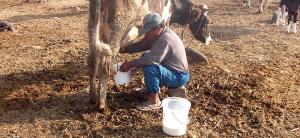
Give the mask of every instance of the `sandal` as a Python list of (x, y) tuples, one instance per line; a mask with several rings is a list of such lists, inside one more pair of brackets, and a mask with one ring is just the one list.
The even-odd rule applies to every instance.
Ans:
[(161, 102), (157, 104), (149, 104), (148, 102), (144, 102), (141, 104), (136, 106), (136, 108), (140, 110), (145, 111), (153, 110), (162, 108)]

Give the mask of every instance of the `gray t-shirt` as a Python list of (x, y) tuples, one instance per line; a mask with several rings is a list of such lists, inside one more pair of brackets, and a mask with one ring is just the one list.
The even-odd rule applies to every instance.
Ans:
[(182, 41), (181, 40), (175, 32), (168, 28), (166, 28), (159, 37), (154, 43), (150, 45), (145, 43), (146, 42), (141, 42), (137, 43), (125, 48), (120, 52), (123, 53), (131, 53), (140, 52), (144, 51), (149, 50), (149, 52), (145, 52), (139, 59), (133, 59), (132, 63), (134, 67), (143, 67), (149, 65), (156, 64), (160, 64), (168, 69), (182, 72), (184, 71), (188, 71), (188, 65), (186, 55), (185, 48)]

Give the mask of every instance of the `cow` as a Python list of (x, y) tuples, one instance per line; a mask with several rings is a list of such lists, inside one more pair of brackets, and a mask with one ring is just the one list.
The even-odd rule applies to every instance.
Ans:
[(206, 5), (196, 5), (191, 2), (188, 0), (143, 0), (140, 7), (139, 12), (137, 18), (137, 27), (134, 27), (129, 32), (123, 42), (123, 46), (129, 45), (139, 34), (138, 33), (138, 27), (141, 26), (141, 21), (144, 16), (148, 13), (150, 12), (154, 12), (159, 13), (162, 17), (167, 23), (167, 25), (172, 25), (170, 24), (176, 23), (182, 26), (184, 26), (188, 25), (194, 37), (198, 40), (208, 45), (211, 41), (210, 31), (208, 29), (208, 23), (209, 21), (207, 16), (208, 8)]
[[(151, 8), (150, 0), (89, 0), (89, 4), (88, 33), (88, 58), (87, 60), (88, 64), (89, 84), (90, 82), (89, 93), (89, 101), (92, 103), (98, 103), (98, 107), (100, 110), (104, 110), (106, 106), (106, 93), (107, 93), (109, 77), (111, 73), (112, 62), (116, 60), (118, 52), (126, 35), (131, 28), (140, 21), (139, 17), (143, 17), (143, 13), (149, 12), (143, 8)], [(208, 21), (206, 15), (198, 7), (189, 0), (167, 0), (161, 3), (160, 7), (163, 7), (162, 14), (165, 20), (171, 24), (173, 23), (177, 23), (181, 25), (192, 24), (190, 29), (198, 29), (196, 30), (191, 30), (196, 39), (203, 35), (209, 34), (209, 32), (206, 25), (201, 25)], [(98, 88), (96, 85), (96, 79), (99, 78)], [(153, 0), (153, 2), (157, 2), (161, 0)], [(205, 28), (200, 28), (204, 26)]]
[(293, 21), (293, 33), (297, 33), (297, 21), (298, 11), (300, 7), (300, 1), (296, 0), (282, 0), (282, 1), (279, 6), (282, 7), (283, 5), (287, 7), (286, 8), (288, 13), (288, 19), (287, 32), (290, 32), (291, 21)]

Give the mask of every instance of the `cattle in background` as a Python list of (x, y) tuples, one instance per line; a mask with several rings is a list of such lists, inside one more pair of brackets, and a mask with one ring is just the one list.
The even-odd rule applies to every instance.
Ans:
[[(281, 0), (259, 0), (259, 4), (258, 11), (259, 13), (263, 13), (263, 10), (269, 6), (269, 3), (274, 2), (278, 2)], [(243, 3), (244, 7), (248, 6), (249, 8), (250, 6), (250, 1), (252, 0), (244, 0)]]
[[(270, 0), (259, 0), (259, 7), (258, 11), (261, 13), (262, 13), (264, 8), (262, 7), (264, 7), (264, 3), (266, 3), (265, 7), (268, 7), (268, 1)], [(246, 7), (250, 7), (251, 5), (251, 0), (243, 0), (243, 6)]]
[(279, 5), (278, 10), (274, 11), (273, 14), (271, 21), (271, 23), (273, 23), (277, 26), (279, 26), (281, 23), (284, 27), (285, 26), (286, 16), (287, 16), (286, 7), (285, 5), (281, 5), (283, 6), (280, 6)]
[(266, 8), (267, 8), (270, 0), (259, 0), (259, 10), (258, 8), (259, 13), (262, 13), (265, 7)]
[(278, 11), (280, 15), (281, 16), (280, 21), (283, 25), (284, 27), (286, 22), (286, 17), (288, 13), (287, 12), (287, 8), (285, 4), (287, 0), (281, 0), (278, 8)]
[(281, 1), (280, 6), (285, 5), (286, 5), (287, 10), (288, 14), (288, 21), (287, 32), (290, 32), (291, 21), (293, 21), (293, 33), (296, 33), (297, 31), (297, 21), (298, 11), (300, 7), (300, 1), (298, 0), (282, 0), (282, 3)]
[[(90, 85), (89, 94), (90, 102), (98, 104), (98, 108), (101, 110), (105, 109), (106, 105), (106, 93), (107, 93), (109, 77), (111, 73), (112, 62), (115, 62), (117, 53), (118, 53), (123, 40), (130, 29), (134, 24), (139, 22), (139, 17), (143, 17), (143, 13), (148, 13), (144, 8), (150, 7), (147, 0), (89, 0), (88, 36), (89, 45), (88, 56), (88, 65), (89, 81)], [(180, 24), (184, 25), (187, 23), (195, 22), (193, 23), (196, 24), (202, 22), (199, 18), (193, 20), (193, 17), (199, 17), (190, 15), (195, 12), (195, 7), (193, 3), (189, 0), (168, 0), (159, 7), (163, 7), (162, 14), (165, 19), (171, 23), (176, 23), (175, 17), (179, 20), (179, 16), (191, 17), (186, 20), (182, 20)], [(134, 35), (137, 29), (131, 29)], [(202, 33), (200, 24), (200, 29), (198, 33)], [(157, 2), (161, 0), (153, 0), (153, 2)], [(95, 83), (97, 79), (99, 79), (99, 83)], [(178, 16), (175, 16), (174, 16), (177, 12)], [(196, 39), (198, 34), (196, 34)]]
[(251, 5), (251, 1), (249, 0), (244, 0), (243, 2), (243, 6), (246, 7), (250, 7)]

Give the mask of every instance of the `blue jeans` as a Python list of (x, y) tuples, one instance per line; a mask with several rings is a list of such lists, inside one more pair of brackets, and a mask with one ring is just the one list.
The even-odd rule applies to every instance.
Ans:
[(149, 65), (145, 67), (144, 68), (144, 75), (147, 91), (147, 92), (152, 93), (158, 93), (159, 91), (159, 86), (165, 86), (169, 88), (175, 88), (180, 87), (184, 85), (188, 82), (189, 78), (189, 74), (190, 73), (186, 72), (173, 71), (166, 68), (161, 65), (152, 64), (154, 65)]

